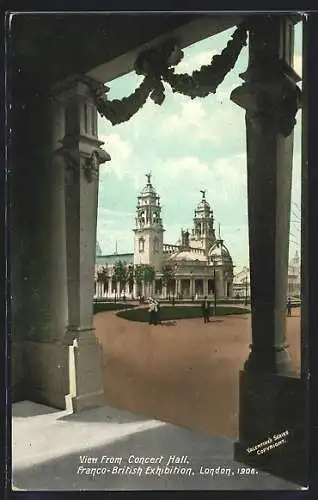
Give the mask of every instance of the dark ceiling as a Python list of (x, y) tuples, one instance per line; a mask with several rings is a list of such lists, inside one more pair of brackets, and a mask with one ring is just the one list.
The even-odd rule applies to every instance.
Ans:
[(34, 15), (22, 14), (13, 16), (9, 33), (8, 54), (8, 70), (17, 76), (23, 77), (24, 81), (34, 85), (40, 86), (60, 80), (71, 74), (77, 73), (84, 73), (101, 64), (109, 61), (143, 44), (156, 37), (179, 27), (199, 17), (194, 15), (152, 14), (88, 14), (52, 14)]

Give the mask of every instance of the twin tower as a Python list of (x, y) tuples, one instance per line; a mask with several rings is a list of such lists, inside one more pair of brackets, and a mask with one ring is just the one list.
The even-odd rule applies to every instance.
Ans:
[(175, 251), (184, 251), (194, 249), (207, 257), (210, 249), (216, 241), (213, 213), (205, 197), (205, 191), (201, 191), (202, 195), (202, 199), (196, 208), (193, 221), (194, 225), (191, 234), (187, 231), (181, 231), (181, 239), (174, 245), (165, 245), (163, 240), (164, 230), (161, 214), (160, 198), (153, 186), (151, 182), (151, 174), (146, 174), (147, 182), (145, 186), (141, 191), (137, 200), (136, 215), (134, 233), (134, 264), (148, 264), (154, 267), (157, 272), (160, 272), (164, 263), (166, 255), (165, 246), (175, 247)]

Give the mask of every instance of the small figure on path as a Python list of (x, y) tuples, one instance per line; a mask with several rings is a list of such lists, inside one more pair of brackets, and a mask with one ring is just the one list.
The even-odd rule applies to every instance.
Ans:
[(287, 303), (287, 316), (289, 316), (290, 318), (291, 314), (292, 305), (291, 303), (291, 299), (289, 296)]
[(208, 323), (209, 321), (209, 310), (210, 304), (208, 299), (206, 295), (201, 305), (204, 322), (204, 323)]
[(161, 323), (160, 318), (160, 314), (159, 316), (160, 310), (160, 304), (158, 300), (156, 298), (154, 301), (154, 324), (156, 325)]
[(155, 305), (154, 301), (150, 298), (149, 299), (149, 305), (148, 309), (149, 315), (149, 324), (155, 324)]

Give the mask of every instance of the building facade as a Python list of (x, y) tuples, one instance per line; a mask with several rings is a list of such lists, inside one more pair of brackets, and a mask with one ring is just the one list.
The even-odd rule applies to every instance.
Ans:
[[(217, 298), (229, 298), (233, 296), (233, 262), (229, 251), (220, 236), (216, 238), (213, 213), (206, 199), (206, 191), (201, 191), (202, 197), (194, 211), (193, 224), (191, 231), (181, 229), (180, 239), (174, 244), (164, 243), (164, 227), (161, 212), (160, 198), (151, 182), (151, 174), (146, 174), (147, 181), (137, 198), (135, 225), (133, 229), (134, 252), (127, 254), (97, 255), (96, 260), (95, 283), (95, 297), (102, 297), (111, 298), (125, 295), (131, 297), (146, 296), (155, 296), (159, 298), (167, 298), (172, 296), (179, 299), (199, 298), (216, 294)], [(114, 280), (114, 265), (120, 261), (126, 266), (148, 265), (154, 269), (155, 275), (153, 282), (149, 284), (146, 283), (122, 286)], [(165, 278), (165, 271), (168, 267), (170, 271), (170, 279), (168, 287)]]
[[(288, 266), (287, 289), (287, 296), (293, 299), (301, 299), (301, 266), (300, 257), (298, 251), (296, 251), (294, 257), (290, 261)], [(233, 282), (233, 297), (237, 299), (244, 299), (249, 300), (251, 295), (250, 286), (250, 271), (248, 267), (244, 267), (234, 275)]]

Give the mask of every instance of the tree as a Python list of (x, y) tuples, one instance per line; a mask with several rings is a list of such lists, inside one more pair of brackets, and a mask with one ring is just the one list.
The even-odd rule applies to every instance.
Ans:
[(143, 269), (143, 265), (139, 264), (136, 264), (134, 268), (134, 278), (136, 283), (137, 289), (137, 295), (140, 296), (142, 295), (142, 287), (144, 270)]
[(171, 291), (174, 281), (175, 275), (173, 266), (172, 266), (168, 264), (162, 267), (162, 282), (164, 286), (166, 286), (169, 299), (170, 299), (170, 295)]
[(153, 266), (148, 265), (144, 265), (143, 272), (143, 279), (146, 286), (147, 284), (148, 290), (148, 296), (150, 291), (150, 286), (151, 286), (155, 278), (155, 270)]
[(131, 293), (133, 293), (133, 288), (135, 280), (134, 267), (134, 265), (132, 264), (130, 264), (127, 269), (127, 280), (130, 294)]
[(148, 286), (148, 294), (149, 292), (149, 288), (150, 284), (152, 284), (155, 278), (155, 269), (151, 266), (147, 264), (137, 264), (136, 266), (135, 264), (134, 274), (136, 285), (137, 285), (138, 295), (141, 295), (142, 286), (142, 282), (143, 283)]
[(120, 283), (120, 289), (121, 291), (125, 289), (125, 286), (127, 282), (127, 270), (125, 265), (126, 264), (121, 261), (117, 261), (114, 265), (113, 274), (113, 278), (116, 283)]
[(106, 285), (108, 285), (109, 275), (108, 269), (107, 266), (103, 266), (97, 270), (97, 282), (102, 283), (105, 290)]

